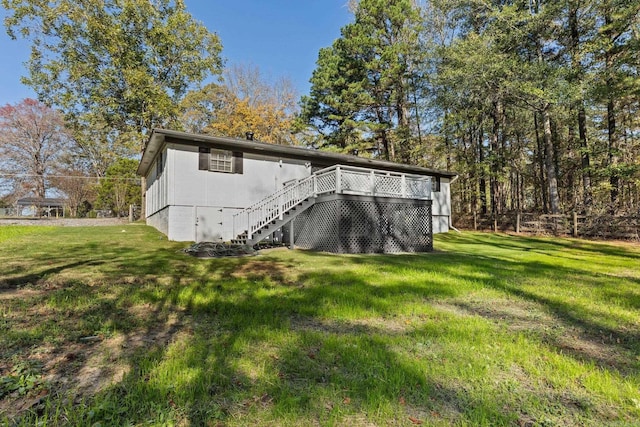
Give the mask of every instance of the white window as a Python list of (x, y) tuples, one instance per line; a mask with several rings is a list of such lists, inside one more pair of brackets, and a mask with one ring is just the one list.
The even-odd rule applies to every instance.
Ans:
[(198, 169), (207, 171), (228, 173), (239, 174), (243, 174), (243, 153), (220, 149), (207, 147), (199, 147), (199, 152)]
[(209, 161), (210, 159), (209, 168), (210, 171), (225, 172), (229, 173), (233, 172), (233, 152), (224, 150), (211, 149), (210, 154)]

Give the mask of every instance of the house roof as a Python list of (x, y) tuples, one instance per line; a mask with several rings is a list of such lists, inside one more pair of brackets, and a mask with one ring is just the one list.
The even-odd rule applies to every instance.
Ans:
[(65, 203), (65, 199), (57, 198), (44, 198), (29, 197), (23, 198), (17, 200), (16, 204), (19, 206), (27, 206), (50, 207), (63, 207)]
[(431, 169), (417, 166), (324, 151), (308, 148), (272, 144), (235, 138), (222, 137), (188, 133), (164, 129), (154, 129), (144, 150), (137, 173), (142, 176), (146, 175), (157, 154), (165, 142), (196, 146), (208, 146), (218, 148), (277, 157), (281, 157), (308, 161), (315, 165), (330, 166), (337, 164), (387, 170), (397, 172), (452, 178), (456, 176), (454, 172)]

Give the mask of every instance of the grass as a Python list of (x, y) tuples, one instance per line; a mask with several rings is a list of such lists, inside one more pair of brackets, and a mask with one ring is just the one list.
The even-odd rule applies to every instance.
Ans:
[(640, 246), (622, 243), (599, 243), (570, 239), (517, 237), (497, 234), (466, 233), (435, 236), (435, 253), (407, 255), (338, 255), (299, 251), (270, 251), (254, 257), (205, 260), (190, 258), (179, 252), (186, 244), (170, 242), (154, 230), (140, 224), (121, 227), (0, 227), (0, 422), (12, 425), (179, 425), (183, 426), (306, 425), (499, 425), (512, 426), (635, 425), (640, 417)]

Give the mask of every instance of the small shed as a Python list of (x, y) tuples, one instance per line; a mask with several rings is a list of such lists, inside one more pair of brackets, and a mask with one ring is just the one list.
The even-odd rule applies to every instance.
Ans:
[[(52, 217), (64, 217), (64, 212), (65, 200), (60, 198), (41, 198), (29, 197), (27, 198), (22, 198), (17, 200), (16, 205), (16, 212), (17, 216), (36, 216), (43, 217), (41, 216)], [(24, 215), (25, 210), (29, 210), (29, 214)]]

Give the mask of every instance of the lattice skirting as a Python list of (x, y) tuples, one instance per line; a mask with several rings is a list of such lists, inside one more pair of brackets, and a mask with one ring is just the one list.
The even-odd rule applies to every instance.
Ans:
[(403, 199), (336, 194), (319, 198), (313, 206), (295, 219), (294, 229), (296, 246), (303, 248), (338, 253), (386, 253), (409, 252), (424, 252), (433, 250), (431, 201), (423, 200)]

